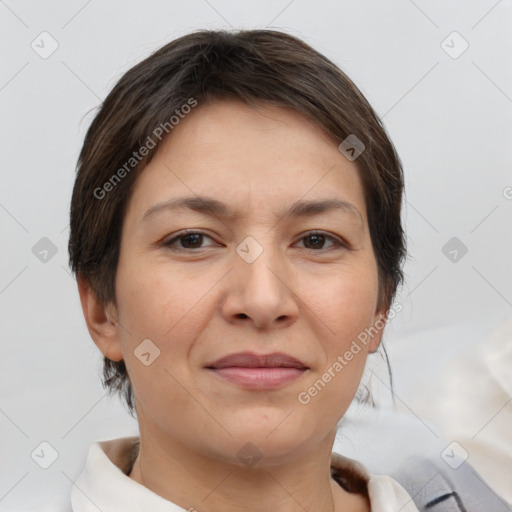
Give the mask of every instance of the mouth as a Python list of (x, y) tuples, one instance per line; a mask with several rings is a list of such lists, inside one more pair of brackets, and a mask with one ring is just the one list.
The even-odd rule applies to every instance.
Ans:
[(276, 353), (260, 355), (247, 352), (228, 355), (212, 363), (208, 364), (205, 368), (221, 378), (231, 383), (247, 389), (263, 390), (277, 388), (297, 379), (305, 373), (309, 368), (301, 361), (291, 356), (281, 353)]

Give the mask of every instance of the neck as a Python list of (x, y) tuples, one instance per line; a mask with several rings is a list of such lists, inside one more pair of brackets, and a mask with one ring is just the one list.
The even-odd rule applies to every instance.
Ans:
[(330, 512), (341, 510), (360, 510), (355, 506), (363, 497), (345, 491), (330, 477), (330, 461), (335, 432), (326, 439), (324, 443), (290, 461), (280, 464), (267, 465), (263, 464), (250, 467), (236, 465), (207, 456), (167, 437), (164, 441), (157, 435), (141, 431), (139, 452), (129, 477), (166, 499), (189, 511), (208, 512), (241, 512), (245, 510), (253, 512), (297, 512), (307, 510)]
[(145, 430), (141, 432), (139, 453), (129, 477), (166, 499), (191, 512), (215, 512), (221, 510), (225, 512), (266, 512), (270, 510), (277, 512), (302, 512), (307, 509), (322, 512), (368, 510), (366, 500), (360, 495), (348, 493), (330, 477), (330, 463), (335, 431), (318, 446), (286, 463), (267, 465), (259, 463), (252, 467), (232, 464), (206, 455), (199, 450), (193, 450), (173, 439)]

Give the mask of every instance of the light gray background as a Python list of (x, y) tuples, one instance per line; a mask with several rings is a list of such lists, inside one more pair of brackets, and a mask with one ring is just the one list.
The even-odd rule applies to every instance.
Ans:
[[(67, 493), (82, 467), (88, 447), (93, 441), (137, 433), (137, 426), (116, 400), (108, 398), (100, 383), (101, 356), (85, 329), (76, 286), (67, 264), (68, 216), (76, 159), (86, 130), (94, 115), (88, 112), (99, 104), (123, 73), (161, 45), (196, 28), (277, 28), (301, 37), (344, 69), (360, 88), (382, 118), (404, 164), (407, 190), (404, 217), (408, 238), (407, 283), (397, 298), (404, 308), (385, 333), (401, 409), (429, 436), (422, 424), (436, 425), (436, 417), (422, 418), (414, 396), (435, 381), (439, 368), (459, 350), (470, 350), (512, 311), (512, 187), (511, 157), (512, 137), (512, 0), (449, 1), (392, 0), (382, 1), (246, 1), (211, 0), (169, 1), (50, 1), (0, 0), (1, 73), (0, 77), (1, 155), (0, 221), (3, 245), (0, 269), (1, 403), (0, 510), (21, 510), (48, 500), (56, 511), (59, 492)], [(41, 469), (29, 455), (44, 440), (57, 450), (59, 457), (48, 470)], [(348, 444), (371, 467), (381, 468), (377, 452), (364, 451), (370, 440), (355, 434)], [(441, 250), (454, 235), (468, 247), (468, 253), (457, 262), (450, 261)], [(30, 45), (42, 46), (40, 33), (46, 31), (58, 42), (58, 49), (44, 60)], [(31, 249), (45, 236), (58, 248), (55, 255), (42, 263)], [(374, 378), (374, 392), (386, 402), (387, 388)], [(456, 30), (470, 46), (454, 59), (463, 42), (449, 35)], [(402, 442), (421, 449), (413, 435)], [(387, 443), (371, 435), (374, 449)], [(368, 365), (382, 369), (377, 359)]]

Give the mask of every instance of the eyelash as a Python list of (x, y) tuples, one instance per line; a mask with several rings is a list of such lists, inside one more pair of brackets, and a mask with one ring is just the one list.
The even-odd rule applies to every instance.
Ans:
[[(191, 229), (183, 231), (169, 240), (163, 242), (163, 245), (171, 250), (189, 252), (197, 252), (205, 248), (203, 247), (192, 249), (180, 247), (173, 247), (172, 244), (189, 235), (201, 235), (212, 239), (211, 236), (203, 232)], [(332, 242), (339, 248), (349, 249), (348, 245), (335, 237), (322, 231), (312, 231), (303, 235), (299, 240), (302, 240), (310, 236), (319, 235)], [(332, 250), (332, 248), (324, 249), (312, 249), (304, 248), (307, 250), (314, 252), (318, 252)]]

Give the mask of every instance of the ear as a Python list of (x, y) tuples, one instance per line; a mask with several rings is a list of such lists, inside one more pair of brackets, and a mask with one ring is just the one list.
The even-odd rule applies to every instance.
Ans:
[(376, 311), (374, 317), (372, 327), (368, 330), (370, 330), (371, 338), (368, 344), (368, 352), (373, 353), (377, 351), (379, 346), (382, 339), (384, 329), (386, 325), (387, 319), (387, 314), (388, 308), (385, 306)]
[(117, 313), (112, 303), (105, 306), (99, 303), (87, 279), (78, 276), (77, 281), (81, 304), (82, 309), (89, 333), (91, 337), (104, 356), (114, 361), (119, 361), (123, 359), (119, 334), (119, 326), (117, 322)]

